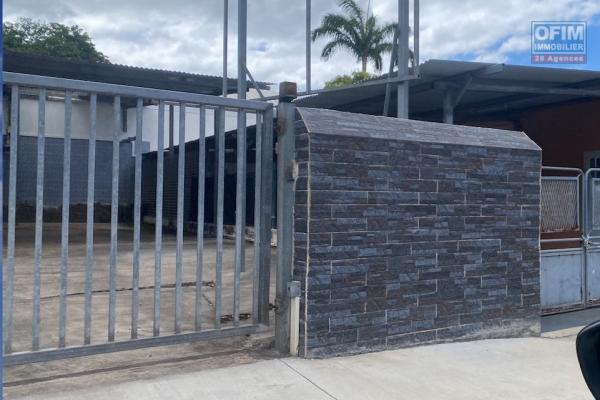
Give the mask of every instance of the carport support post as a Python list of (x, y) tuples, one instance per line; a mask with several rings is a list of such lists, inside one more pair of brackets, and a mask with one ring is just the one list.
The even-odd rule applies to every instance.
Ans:
[[(281, 82), (279, 89), (279, 103), (277, 113), (277, 242), (277, 262), (275, 312), (275, 346), (279, 352), (286, 354), (290, 352), (290, 298), (288, 294), (288, 284), (291, 280), (293, 264), (293, 225), (294, 183), (293, 168), (295, 143), (294, 130), (295, 106), (291, 101), (297, 96), (297, 88), (296, 83), (288, 82)], [(298, 329), (297, 325), (294, 329)]]
[(449, 124), (453, 124), (454, 104), (454, 99), (453, 92), (449, 89), (445, 89), (443, 96), (443, 122)]
[[(398, 27), (399, 31), (397, 47), (398, 46), (397, 56), (398, 70), (398, 78), (401, 79), (407, 76), (409, 72), (408, 66), (409, 54), (409, 7), (408, 0), (398, 0)], [(405, 80), (398, 83), (397, 92), (397, 118), (409, 118), (409, 81)]]

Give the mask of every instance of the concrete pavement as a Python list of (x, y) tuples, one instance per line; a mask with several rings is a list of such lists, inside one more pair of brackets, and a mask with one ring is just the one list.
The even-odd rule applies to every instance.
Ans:
[[(34, 244), (34, 224), (19, 223), (16, 230), (13, 330), (12, 343), (14, 352), (31, 350), (31, 328), (33, 297)], [(43, 261), (41, 270), (40, 309), (41, 318), (40, 339), (40, 349), (57, 347), (58, 343), (59, 302), (61, 261), (60, 224), (44, 223)], [(73, 223), (70, 227), (66, 331), (66, 346), (83, 345), (86, 244), (85, 224)], [(110, 234), (110, 224), (96, 223), (94, 227), (94, 266), (92, 279), (91, 344), (106, 343), (108, 326)], [(121, 225), (118, 232), (119, 239), (116, 275), (115, 340), (126, 340), (130, 337), (132, 290), (133, 227)], [(142, 225), (140, 251), (139, 300), (138, 334), (142, 337), (152, 337), (154, 306), (155, 239), (153, 226)], [(175, 294), (176, 236), (171, 232), (164, 232), (162, 244), (161, 275), (161, 333), (166, 334), (173, 331)], [(196, 255), (196, 235), (190, 234), (184, 237), (182, 269), (182, 313), (181, 328), (183, 332), (194, 331)], [(215, 318), (215, 288), (216, 242), (214, 238), (205, 238), (204, 243), (203, 283), (201, 305), (203, 327), (213, 326)], [(234, 287), (234, 267), (235, 241), (225, 238), (224, 244), (221, 293), (223, 328), (233, 324), (226, 322), (233, 311)], [(246, 271), (240, 275), (240, 308), (242, 323), (251, 317), (252, 305), (254, 261), (254, 244), (246, 241), (245, 258)], [(274, 299), (275, 275), (274, 271), (271, 275), (271, 299)], [(276, 249), (272, 248), (272, 269), (276, 264)]]
[(545, 334), (539, 338), (504, 339), (435, 345), (323, 360), (308, 360), (296, 358), (271, 359), (233, 367), (209, 369), (191, 373), (172, 374), (148, 380), (139, 379), (115, 384), (107, 384), (53, 394), (45, 393), (30, 394), (19, 398), (36, 399), (141, 399), (147, 400), (162, 399), (302, 399), (361, 399), (566, 399), (591, 399), (578, 367), (574, 345), (575, 336), (580, 326), (591, 320), (600, 319), (600, 308), (544, 319)]

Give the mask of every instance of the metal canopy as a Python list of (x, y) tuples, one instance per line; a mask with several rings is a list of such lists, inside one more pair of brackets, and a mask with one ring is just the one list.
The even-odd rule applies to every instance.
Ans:
[[(442, 120), (442, 111), (446, 89), (453, 88), (456, 94), (461, 94), (459, 100), (454, 106), (454, 113), (459, 120), (471, 117), (503, 111), (511, 111), (567, 101), (600, 97), (600, 71), (596, 71), (473, 62), (444, 60), (430, 60), (420, 65), (420, 79), (410, 81), (410, 118), (437, 121)], [(332, 109), (376, 115), (381, 115), (385, 93), (385, 79), (379, 79), (348, 87), (316, 91), (311, 96), (299, 97), (295, 103), (300, 106)], [(390, 109), (395, 110), (395, 105), (391, 104)]]

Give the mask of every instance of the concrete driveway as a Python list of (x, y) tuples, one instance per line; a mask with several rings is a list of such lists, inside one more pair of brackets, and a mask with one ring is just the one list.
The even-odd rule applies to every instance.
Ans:
[[(296, 358), (271, 359), (223, 368), (210, 368), (195, 372), (171, 373), (148, 379), (137, 378), (119, 383), (94, 385), (94, 380), (101, 379), (101, 374), (76, 376), (62, 382), (63, 391), (55, 392), (16, 391), (10, 398), (49, 399), (178, 399), (345, 399), (563, 399), (591, 399), (578, 367), (574, 345), (575, 336), (582, 325), (600, 318), (600, 308), (585, 311), (543, 318), (543, 337), (537, 338), (503, 339), (427, 346), (324, 360), (308, 360)], [(52, 381), (45, 381), (43, 387), (52, 388)], [(89, 386), (81, 389), (81, 382), (87, 382)]]
[[(34, 245), (34, 224), (19, 223), (16, 230), (15, 273), (14, 278), (13, 352), (31, 350), (31, 329), (33, 297)], [(61, 253), (61, 224), (45, 223), (43, 234), (43, 252), (41, 269), (40, 312), (41, 316), (40, 349), (57, 347), (58, 335)], [(70, 226), (66, 337), (66, 346), (83, 345), (86, 248), (86, 225), (73, 222)], [(92, 280), (91, 344), (107, 342), (108, 318), (110, 247), (110, 224), (95, 223), (94, 228), (94, 266)], [(130, 337), (132, 292), (133, 227), (121, 224), (118, 231), (118, 249), (116, 281), (116, 340), (126, 340)], [(139, 314), (138, 333), (140, 337), (152, 337), (154, 306), (154, 279), (155, 257), (154, 227), (144, 224), (141, 228), (139, 292)], [(164, 232), (162, 247), (161, 314), (161, 334), (173, 333), (175, 291), (176, 238), (173, 232)], [(182, 332), (194, 331), (196, 253), (196, 235), (190, 234), (184, 237), (182, 265)], [(216, 240), (207, 237), (204, 241), (203, 285), (201, 302), (203, 327), (213, 327), (215, 322), (215, 288)], [(231, 315), (233, 311), (235, 240), (224, 239), (221, 300), (223, 327), (231, 326)], [(245, 262), (246, 267), (240, 278), (240, 319), (243, 325), (251, 323), (254, 263), (254, 244), (246, 241)], [(274, 299), (275, 272), (271, 276), (271, 298)], [(273, 247), (272, 267), (276, 265), (276, 253)], [(7, 275), (5, 262), (4, 284), (6, 288)]]

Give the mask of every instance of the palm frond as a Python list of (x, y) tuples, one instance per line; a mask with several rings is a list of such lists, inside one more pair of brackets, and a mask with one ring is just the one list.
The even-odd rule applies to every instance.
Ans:
[(390, 52), (392, 48), (391, 37), (397, 29), (397, 23), (380, 24), (375, 15), (368, 15), (361, 9), (356, 0), (338, 0), (338, 4), (343, 11), (343, 14), (328, 14), (324, 16), (319, 27), (313, 30), (311, 35), (313, 42), (319, 38), (326, 38), (330, 40), (325, 46), (322, 51), (321, 57), (327, 60), (338, 51), (343, 49), (348, 51), (356, 57), (357, 61), (362, 62), (364, 72), (368, 61), (372, 62), (377, 70), (381, 70), (383, 66), (383, 54)]
[(329, 58), (339, 50), (343, 49), (347, 49), (352, 51), (353, 45), (351, 41), (341, 38), (329, 42), (325, 45), (322, 51), (321, 56), (324, 60), (328, 60)]
[(356, 2), (355, 0), (339, 0), (338, 5), (345, 11), (350, 14), (350, 16), (359, 21), (361, 25), (364, 23), (364, 17), (365, 13)]
[(336, 36), (341, 33), (345, 34), (357, 40), (359, 37), (356, 24), (352, 21), (343, 16), (334, 14), (326, 14), (323, 18), (320, 26), (312, 31), (312, 40), (314, 41), (322, 37)]

